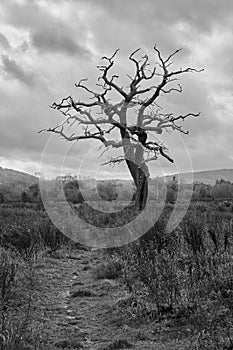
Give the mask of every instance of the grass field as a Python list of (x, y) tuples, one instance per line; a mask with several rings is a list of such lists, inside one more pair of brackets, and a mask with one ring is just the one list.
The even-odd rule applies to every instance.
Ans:
[[(226, 207), (221, 203), (207, 203), (197, 202), (191, 204), (182, 222), (171, 232), (165, 229), (174, 209), (174, 205), (166, 205), (159, 219), (144, 236), (126, 246), (92, 251), (73, 243), (52, 224), (45, 211), (32, 204), (0, 204), (0, 350), (33, 349), (94, 349), (98, 350), (125, 349), (229, 349), (233, 348), (233, 215), (232, 204)], [(99, 216), (84, 203), (75, 208), (80, 217), (99, 227), (119, 226), (136, 215), (129, 207), (123, 216), (116, 213), (103, 213)], [(96, 209), (103, 210), (103, 206), (98, 205)]]

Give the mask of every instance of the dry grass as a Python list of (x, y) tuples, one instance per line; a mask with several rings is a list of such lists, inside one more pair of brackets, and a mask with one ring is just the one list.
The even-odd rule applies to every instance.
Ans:
[[(151, 222), (151, 228), (145, 236), (122, 248), (94, 252), (82, 251), (77, 255), (74, 247), (68, 249), (70, 258), (62, 250), (52, 257), (48, 257), (48, 251), (64, 246), (66, 242), (53, 228), (45, 228), (48, 222), (44, 212), (18, 208), (14, 210), (5, 206), (1, 209), (0, 288), (0, 350), (46, 350), (81, 348), (88, 337), (94, 342), (93, 349), (100, 349), (94, 345), (103, 337), (101, 350), (124, 349), (163, 348), (161, 344), (166, 344), (168, 349), (215, 350), (231, 349), (233, 336), (233, 217), (231, 210), (221, 211), (212, 204), (195, 203), (189, 209), (184, 219), (172, 233), (166, 232), (166, 224), (174, 207), (167, 206), (158, 222), (154, 225), (149, 210), (139, 224), (131, 227), (131, 234), (136, 237), (144, 227), (146, 222)], [(66, 290), (72, 269), (79, 269), (70, 291), (68, 308), (73, 307), (74, 319), (70, 317), (69, 331), (73, 331), (78, 321), (84, 328), (83, 333), (76, 337), (68, 337), (61, 325), (65, 311), (56, 305), (64, 301), (61, 291)], [(112, 216), (106, 221), (106, 215), (94, 217), (94, 212), (89, 213), (87, 207), (83, 205), (80, 209), (82, 215), (104, 226), (111, 224)], [(40, 312), (45, 306), (48, 315), (39, 316)], [(115, 227), (122, 222), (122, 215), (114, 223)], [(135, 214), (129, 210), (123, 219)], [(56, 328), (51, 320), (57, 315)], [(42, 327), (42, 322), (46, 322), (47, 330)], [(55, 340), (60, 331), (61, 337)], [(20, 232), (19, 237), (14, 232)]]

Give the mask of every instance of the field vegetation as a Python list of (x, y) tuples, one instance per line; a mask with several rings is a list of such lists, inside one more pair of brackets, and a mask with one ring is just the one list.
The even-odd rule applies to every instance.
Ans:
[[(98, 340), (92, 339), (92, 349), (153, 349), (160, 344), (173, 349), (233, 349), (233, 202), (192, 201), (183, 220), (172, 233), (166, 230), (166, 226), (175, 204), (167, 203), (159, 219), (144, 236), (126, 246), (98, 251), (92, 251), (73, 243), (54, 226), (48, 217), (42, 205), (38, 205), (38, 201), (28, 202), (25, 194), (21, 201), (16, 203), (2, 202), (0, 208), (0, 350), (33, 349), (78, 349), (87, 348), (88, 341), (81, 337), (70, 343), (65, 340), (55, 341), (49, 329), (45, 330), (39, 313), (44, 285), (50, 284), (50, 288), (56, 288), (56, 283), (48, 279), (48, 275), (58, 275), (57, 281), (64, 279), (59, 271), (69, 271), (68, 267), (82, 268), (82, 279), (79, 283), (81, 287), (87, 277), (89, 281), (85, 288), (75, 290), (71, 297), (74, 303), (75, 298), (96, 300), (96, 309), (85, 309), (87, 313), (94, 313), (93, 317), (102, 312), (107, 312), (108, 325), (92, 325), (94, 330), (101, 326), (102, 332), (107, 327), (117, 336), (97, 335)], [(76, 208), (77, 213), (82, 219), (99, 227), (120, 226), (136, 216), (133, 206), (129, 206), (123, 214), (102, 212), (99, 216), (83, 201)], [(48, 288), (46, 296), (52, 302), (51, 293), (57, 293)], [(108, 207), (115, 205), (109, 194)], [(117, 335), (113, 332), (117, 324), (119, 331)], [(102, 336), (105, 340), (96, 347)], [(105, 286), (106, 281), (114, 281), (109, 283), (110, 287)], [(60, 331), (56, 327), (57, 337)], [(126, 328), (130, 331), (125, 335)], [(77, 308), (76, 315), (81, 310)], [(101, 189), (103, 197), (103, 185)]]

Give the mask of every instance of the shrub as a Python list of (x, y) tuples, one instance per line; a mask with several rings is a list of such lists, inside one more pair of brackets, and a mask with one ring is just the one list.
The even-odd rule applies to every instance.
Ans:
[(80, 191), (79, 187), (79, 183), (77, 180), (73, 180), (64, 184), (63, 189), (64, 187), (64, 192), (67, 199), (69, 201), (76, 204), (82, 203), (84, 200), (81, 192)]
[(112, 201), (117, 199), (118, 195), (117, 191), (116, 190), (116, 184), (112, 182), (102, 182), (97, 185), (97, 190), (101, 198), (106, 201)]
[(2, 193), (0, 191), (0, 203), (4, 203), (4, 197)]
[(104, 348), (103, 350), (110, 350), (127, 349), (132, 348), (132, 344), (130, 343), (125, 339), (120, 339), (113, 341), (113, 342)]
[(220, 203), (218, 206), (218, 210), (221, 212), (225, 212), (227, 210), (224, 204)]
[(111, 260), (113, 261), (111, 261), (104, 263), (101, 264), (95, 268), (93, 274), (96, 279), (115, 279), (119, 277), (121, 275), (122, 271), (122, 266), (119, 261)]
[(25, 203), (29, 201), (29, 199), (27, 194), (24, 190), (24, 192), (22, 192), (21, 197), (21, 202)]
[(32, 229), (26, 229), (22, 227), (12, 227), (7, 230), (8, 231), (3, 232), (0, 238), (0, 242), (2, 246), (9, 247), (13, 247), (17, 249), (23, 256), (28, 256), (32, 253), (33, 249), (36, 246), (40, 244), (40, 236)]
[(31, 185), (30, 184), (29, 191), (29, 197), (33, 200), (31, 201), (36, 201), (36, 200), (40, 193), (39, 183), (35, 183)]

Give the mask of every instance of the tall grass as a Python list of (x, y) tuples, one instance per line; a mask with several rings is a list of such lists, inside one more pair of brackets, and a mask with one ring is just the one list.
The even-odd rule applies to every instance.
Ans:
[[(105, 263), (99, 265), (95, 271), (97, 278), (121, 278), (133, 301), (126, 305), (127, 318), (130, 323), (128, 315), (132, 315), (132, 321), (144, 322), (151, 322), (167, 318), (172, 322), (186, 322), (191, 328), (193, 332), (192, 342), (189, 349), (230, 349), (233, 337), (232, 323), (233, 319), (233, 215), (232, 210), (221, 210), (213, 204), (205, 203), (192, 203), (183, 220), (174, 231), (168, 232), (165, 228), (175, 206), (167, 205), (158, 220), (154, 223), (154, 217), (149, 210), (140, 222), (133, 221), (138, 215), (131, 206), (119, 213), (99, 213), (83, 203), (76, 209), (81, 218), (98, 227), (121, 227), (131, 221), (132, 223), (129, 234), (134, 238), (139, 237), (141, 232), (147, 227), (151, 227), (146, 234), (126, 246), (108, 250), (109, 256)], [(32, 206), (21, 206), (13, 207), (2, 204), (0, 208), (0, 295), (1, 299), (0, 314), (0, 350), (16, 350), (16, 343), (23, 345), (30, 341), (30, 321), (33, 317), (31, 310), (33, 290), (33, 258), (43, 249), (52, 250), (56, 249), (67, 243), (68, 239), (54, 227), (44, 211)], [(20, 320), (19, 313), (24, 316)]]
[(34, 318), (33, 303), (34, 290), (37, 285), (36, 275), (32, 259), (25, 261), (20, 254), (14, 251), (0, 247), (0, 350), (8, 350), (29, 349), (29, 343), (32, 343), (34, 349), (41, 349), (36, 334), (37, 330)]
[(62, 246), (68, 242), (68, 238), (55, 228), (43, 210), (39, 210), (37, 206), (29, 205), (7, 205), (5, 204), (0, 206), (0, 350), (24, 350), (32, 349), (37, 350), (44, 349), (40, 329), (42, 325), (37, 322), (34, 313), (34, 303), (36, 296), (36, 289), (38, 285), (37, 275), (35, 267), (37, 261), (41, 256)]
[[(145, 236), (127, 246), (117, 249), (118, 258), (124, 269), (125, 282), (128, 289), (138, 300), (137, 306), (130, 311), (132, 315), (140, 320), (146, 315), (150, 318), (155, 319), (167, 316), (177, 319), (184, 317), (191, 323), (196, 335), (195, 349), (221, 349), (229, 343), (233, 333), (231, 326), (233, 319), (233, 247), (232, 243), (233, 231), (233, 214), (224, 215), (215, 208), (215, 210), (205, 205), (205, 210), (196, 204), (191, 206), (181, 224), (172, 232), (166, 233), (166, 223), (169, 217), (169, 212), (165, 210), (160, 219)], [(206, 336), (209, 340), (203, 341)]]
[(29, 207), (21, 206), (17, 206), (13, 207), (5, 204), (0, 206), (0, 246), (7, 248), (15, 249), (26, 257), (29, 257), (36, 254), (40, 250), (47, 248), (51, 250), (55, 250), (67, 242), (68, 238), (61, 233), (52, 223), (45, 212), (43, 210), (39, 210), (34, 206), (30, 205)]

